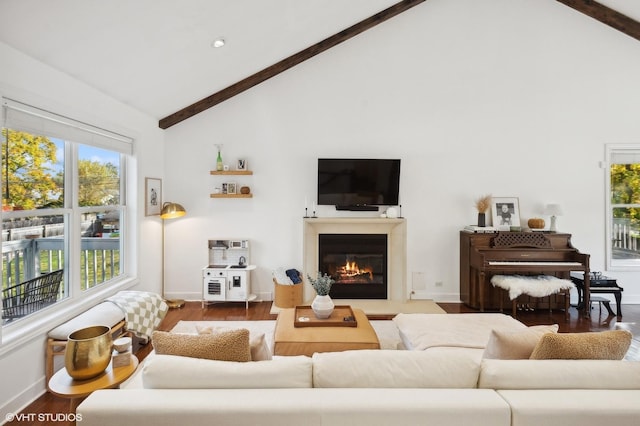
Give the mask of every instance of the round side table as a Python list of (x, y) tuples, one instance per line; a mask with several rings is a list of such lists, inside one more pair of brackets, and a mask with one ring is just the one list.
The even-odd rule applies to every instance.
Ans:
[(138, 358), (131, 354), (131, 363), (126, 366), (112, 368), (112, 363), (109, 364), (105, 371), (95, 378), (84, 380), (76, 380), (70, 377), (66, 368), (62, 368), (55, 373), (49, 381), (48, 386), (49, 390), (55, 395), (61, 397), (70, 399), (70, 413), (75, 413), (77, 407), (83, 399), (90, 395), (94, 391), (101, 389), (105, 389), (116, 388), (133, 374), (137, 368), (138, 364)]

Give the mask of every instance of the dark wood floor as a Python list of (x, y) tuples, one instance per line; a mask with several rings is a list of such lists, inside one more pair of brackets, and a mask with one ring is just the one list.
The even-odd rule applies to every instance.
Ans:
[[(640, 305), (622, 305), (623, 317), (619, 319), (615, 316), (608, 316), (605, 308), (601, 313), (595, 304), (590, 319), (585, 318), (574, 308), (570, 308), (570, 321), (565, 321), (564, 312), (558, 311), (551, 314), (547, 311), (525, 312), (518, 312), (517, 319), (528, 325), (545, 324), (559, 324), (561, 332), (586, 332), (610, 330), (620, 328), (627, 329), (633, 333), (634, 338), (628, 356), (634, 360), (640, 360)], [(195, 321), (231, 321), (254, 320), (275, 320), (277, 315), (270, 315), (271, 302), (250, 303), (248, 311), (243, 303), (228, 303), (212, 304), (202, 310), (200, 302), (188, 302), (183, 308), (170, 310), (158, 328), (164, 331), (170, 331), (180, 320)], [(69, 401), (46, 393), (22, 411), (23, 414), (40, 413), (69, 413)], [(467, 313), (476, 311), (458, 303), (438, 303), (448, 313)], [(141, 362), (152, 349), (151, 344), (137, 348), (136, 355)], [(72, 424), (60, 421), (29, 422), (35, 425), (66, 426)], [(389, 319), (392, 317), (375, 317), (374, 319)], [(15, 421), (6, 424), (17, 424), (21, 422)]]

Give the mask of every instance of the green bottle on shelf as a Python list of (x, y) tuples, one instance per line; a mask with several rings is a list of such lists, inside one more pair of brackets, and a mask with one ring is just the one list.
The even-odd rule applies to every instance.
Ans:
[(218, 152), (216, 163), (216, 170), (218, 171), (222, 171), (223, 169), (223, 164), (221, 156), (221, 152), (219, 149)]

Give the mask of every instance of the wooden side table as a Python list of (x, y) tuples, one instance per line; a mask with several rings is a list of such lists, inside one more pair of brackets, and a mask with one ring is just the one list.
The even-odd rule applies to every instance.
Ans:
[(126, 366), (112, 368), (111, 362), (104, 372), (95, 378), (84, 380), (76, 380), (69, 376), (66, 368), (62, 368), (55, 373), (49, 381), (48, 386), (50, 392), (57, 396), (70, 399), (70, 413), (75, 413), (77, 407), (82, 401), (86, 397), (96, 390), (105, 389), (116, 388), (127, 379), (136, 371), (138, 364), (138, 358), (131, 354), (131, 363)]

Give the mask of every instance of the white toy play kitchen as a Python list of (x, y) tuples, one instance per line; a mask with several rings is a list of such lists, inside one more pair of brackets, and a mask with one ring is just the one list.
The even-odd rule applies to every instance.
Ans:
[(209, 263), (202, 271), (203, 277), (202, 308), (207, 302), (227, 301), (245, 302), (248, 310), (248, 302), (256, 300), (256, 295), (251, 293), (250, 275), (255, 266), (250, 264), (249, 249), (249, 240), (244, 239), (228, 240), (213, 239), (208, 241)]

